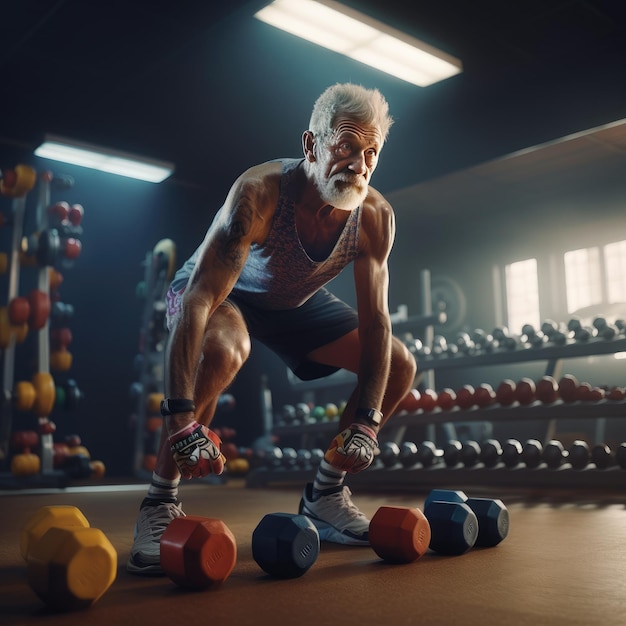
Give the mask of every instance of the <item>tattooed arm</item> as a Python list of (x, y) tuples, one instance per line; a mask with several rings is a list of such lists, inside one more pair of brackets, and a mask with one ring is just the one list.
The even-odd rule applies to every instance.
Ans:
[(168, 344), (168, 362), (166, 377), (166, 392), (169, 397), (184, 398), (193, 398), (195, 376), (202, 352), (202, 346), (208, 325), (215, 311), (228, 295), (236, 282), (246, 261), (251, 244), (265, 240), (278, 197), (280, 176), (280, 164), (272, 163), (259, 166), (245, 172), (233, 185), (223, 206), (217, 214), (205, 237), (201, 253), (184, 294), (181, 318), (173, 330)]

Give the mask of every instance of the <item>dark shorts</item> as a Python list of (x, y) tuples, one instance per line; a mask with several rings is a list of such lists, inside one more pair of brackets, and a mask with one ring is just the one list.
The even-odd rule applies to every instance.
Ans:
[[(247, 325), (250, 336), (264, 344), (281, 358), (297, 377), (303, 380), (310, 380), (327, 376), (337, 371), (339, 368), (313, 362), (307, 359), (306, 354), (343, 336), (359, 327), (357, 311), (323, 288), (298, 308), (283, 310), (265, 310), (250, 306), (231, 294), (226, 301), (237, 307), (240, 311)], [(170, 290), (167, 295), (167, 322), (170, 330), (180, 312), (182, 292), (174, 292)]]

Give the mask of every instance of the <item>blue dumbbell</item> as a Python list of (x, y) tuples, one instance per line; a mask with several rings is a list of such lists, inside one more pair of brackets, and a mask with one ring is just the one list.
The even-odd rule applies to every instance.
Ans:
[(456, 490), (435, 489), (428, 494), (424, 506), (424, 513), (431, 525), (432, 532), (431, 549), (436, 552), (444, 554), (462, 554), (473, 546), (492, 547), (498, 544), (509, 534), (509, 512), (500, 499), (478, 498), (468, 498), (464, 492)]

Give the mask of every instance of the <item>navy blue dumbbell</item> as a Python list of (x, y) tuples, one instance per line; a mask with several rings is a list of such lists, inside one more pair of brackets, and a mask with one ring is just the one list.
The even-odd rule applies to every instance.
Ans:
[(478, 498), (470, 498), (462, 491), (455, 490), (435, 489), (430, 492), (425, 501), (424, 513), (431, 525), (431, 550), (443, 554), (462, 554), (473, 546), (488, 547), (497, 546), (509, 533), (509, 515), (508, 510), (500, 499)]

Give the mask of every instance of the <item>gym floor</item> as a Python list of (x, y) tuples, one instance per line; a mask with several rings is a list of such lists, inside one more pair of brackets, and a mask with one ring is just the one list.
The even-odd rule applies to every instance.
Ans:
[[(307, 626), (348, 621), (360, 625), (400, 624), (569, 626), (599, 624), (607, 626), (626, 624), (626, 567), (623, 550), (626, 524), (625, 494), (612, 491), (498, 490), (464, 489), (469, 496), (500, 497), (510, 510), (510, 535), (496, 548), (473, 549), (459, 557), (439, 556), (429, 552), (416, 562), (395, 566), (381, 561), (370, 548), (323, 544), (317, 561), (303, 577), (287, 580), (273, 579), (262, 571), (252, 557), (251, 538), (254, 528), (267, 512), (296, 512), (301, 490), (287, 484), (266, 488), (249, 488), (241, 480), (230, 480), (224, 484), (184, 483), (180, 496), (186, 513), (222, 519), (237, 538), (237, 563), (229, 578), (219, 588), (200, 591), (183, 590), (165, 577), (134, 577), (125, 571), (137, 509), (147, 485), (76, 486), (61, 490), (0, 492), (3, 513), (0, 522), (0, 624), (44, 624), (48, 626), (149, 624), (234, 624), (238, 626), (272, 624)], [(92, 526), (102, 529), (118, 552), (118, 578), (98, 602), (84, 611), (61, 613), (49, 611), (27, 584), (25, 564), (19, 552), (20, 529), (40, 506), (70, 504), (80, 508)], [(427, 492), (395, 492), (369, 491), (354, 487), (353, 501), (370, 517), (383, 504), (422, 508)]]

